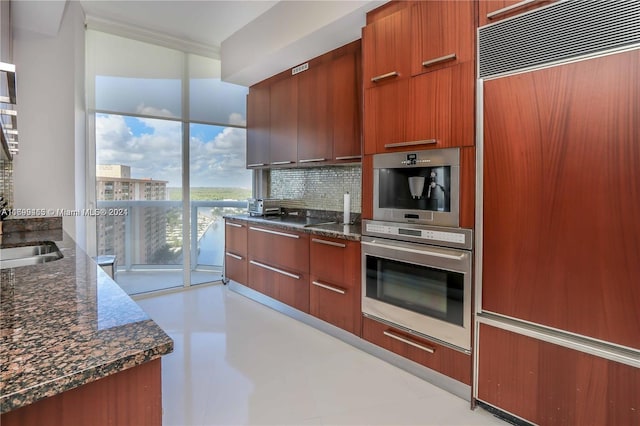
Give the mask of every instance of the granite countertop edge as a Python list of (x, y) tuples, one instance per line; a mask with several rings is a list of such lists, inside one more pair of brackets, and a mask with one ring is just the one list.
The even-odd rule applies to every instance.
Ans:
[(361, 241), (361, 224), (358, 222), (353, 224), (329, 223), (321, 222), (317, 225), (309, 224), (303, 224), (301, 218), (297, 216), (268, 217), (258, 216), (252, 216), (248, 214), (236, 214), (234, 215), (224, 215), (224, 219), (243, 221), (253, 223), (259, 225), (271, 226), (281, 229), (308, 233), (308, 234), (348, 240), (357, 241)]
[(54, 241), (64, 255), (62, 259), (47, 263), (2, 270), (2, 293), (0, 315), (0, 347), (1, 359), (0, 414), (5, 413), (156, 359), (173, 351), (173, 341), (61, 228), (32, 231), (17, 231), (2, 235), (1, 247), (17, 246), (40, 241)]

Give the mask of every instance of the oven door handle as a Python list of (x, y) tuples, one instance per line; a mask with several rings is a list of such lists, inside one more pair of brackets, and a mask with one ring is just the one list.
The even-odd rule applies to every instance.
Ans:
[(412, 253), (417, 254), (426, 255), (443, 258), (457, 260), (461, 260), (465, 257), (466, 253), (459, 255), (453, 255), (435, 252), (423, 249), (419, 250), (418, 249), (406, 248), (388, 245), (373, 242), (369, 242), (361, 241), (361, 244), (385, 249), (389, 249)]

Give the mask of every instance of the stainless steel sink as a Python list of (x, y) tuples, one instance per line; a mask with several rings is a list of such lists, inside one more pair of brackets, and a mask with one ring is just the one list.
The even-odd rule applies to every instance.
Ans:
[(22, 266), (33, 265), (54, 261), (64, 257), (55, 243), (50, 241), (38, 243), (34, 245), (0, 248), (0, 269), (13, 268)]
[(334, 225), (338, 223), (335, 221), (325, 221), (323, 222), (314, 222), (304, 225), (305, 228), (310, 227), (316, 227), (326, 225)]

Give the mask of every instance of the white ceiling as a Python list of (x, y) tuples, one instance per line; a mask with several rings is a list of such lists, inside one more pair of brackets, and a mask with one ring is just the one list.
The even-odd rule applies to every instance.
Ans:
[[(360, 37), (360, 28), (364, 26), (366, 12), (387, 1), (339, 0), (258, 0), (213, 1), (201, 0), (79, 0), (89, 20), (111, 23), (138, 31), (158, 34), (171, 39), (182, 41), (214, 55), (220, 55), (222, 62), (222, 77), (226, 81), (249, 86), (270, 76), (356, 39)], [(67, 0), (12, 0), (12, 21), (14, 26), (50, 36), (57, 35)]]

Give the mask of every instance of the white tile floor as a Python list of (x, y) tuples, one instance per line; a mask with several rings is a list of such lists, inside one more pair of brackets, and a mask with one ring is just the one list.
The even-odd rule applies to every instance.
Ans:
[(480, 409), (471, 411), (467, 402), (410, 374), (322, 332), (231, 291), (221, 284), (196, 288), (182, 292), (140, 299), (138, 303), (175, 341), (175, 351), (163, 358), (163, 400), (165, 425), (243, 425), (247, 424), (294, 425), (503, 425), (507, 424)]

